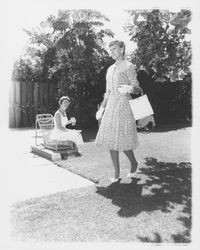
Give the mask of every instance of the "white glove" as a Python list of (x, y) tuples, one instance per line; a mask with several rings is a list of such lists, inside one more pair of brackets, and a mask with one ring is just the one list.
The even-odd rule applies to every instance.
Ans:
[(105, 108), (101, 107), (100, 107), (96, 114), (96, 119), (98, 120), (102, 118)]

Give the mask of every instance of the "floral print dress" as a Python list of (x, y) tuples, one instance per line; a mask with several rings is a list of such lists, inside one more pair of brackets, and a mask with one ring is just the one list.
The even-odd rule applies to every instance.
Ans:
[(119, 85), (127, 85), (138, 86), (139, 84), (136, 77), (136, 71), (134, 65), (130, 62), (126, 60), (123, 60), (120, 65), (117, 66), (116, 63), (110, 66), (107, 72), (106, 79), (106, 94), (109, 95), (106, 107), (101, 122), (96, 138), (95, 142), (97, 146), (102, 146), (110, 150), (125, 151), (130, 150), (134, 150), (138, 145), (138, 139), (137, 134), (136, 123), (132, 112), (130, 106), (129, 101), (131, 98), (130, 94), (123, 94), (119, 93), (118, 89)]

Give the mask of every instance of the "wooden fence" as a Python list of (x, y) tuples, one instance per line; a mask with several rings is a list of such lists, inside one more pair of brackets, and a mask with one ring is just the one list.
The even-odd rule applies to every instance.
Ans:
[[(10, 90), (9, 120), (9, 128), (28, 127), (34, 127), (36, 114), (43, 113), (54, 113), (58, 105), (55, 96), (57, 93), (57, 85), (53, 83), (25, 82), (12, 82), (12, 86)], [(155, 114), (156, 123), (184, 121), (191, 120), (191, 106), (192, 102), (191, 95), (191, 83), (185, 82), (168, 83), (166, 84), (152, 82), (144, 79), (140, 79), (140, 84), (145, 92), (148, 96), (151, 103), (153, 107)], [(90, 108), (89, 110), (84, 111), (83, 116), (86, 117), (92, 112)], [(91, 117), (87, 119), (89, 124), (92, 124)], [(92, 110), (98, 106), (96, 105)], [(78, 120), (78, 114), (76, 114)], [(95, 117), (94, 115), (93, 119), (94, 121)]]
[(28, 82), (21, 82), (13, 81), (11, 85), (10, 91), (9, 104), (9, 128), (28, 127), (33, 127), (35, 123), (35, 118), (36, 114), (41, 113), (50, 112), (55, 101), (55, 97), (54, 96), (56, 87), (54, 83), (50, 83)]

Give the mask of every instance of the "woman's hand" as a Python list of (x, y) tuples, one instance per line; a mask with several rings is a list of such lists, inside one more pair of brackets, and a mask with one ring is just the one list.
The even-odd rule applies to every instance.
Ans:
[(143, 92), (141, 88), (142, 87), (136, 86), (132, 88), (131, 93), (132, 94), (138, 95), (139, 94), (143, 94)]
[(73, 127), (76, 123), (76, 120), (73, 116), (70, 120), (70, 122), (72, 125)]

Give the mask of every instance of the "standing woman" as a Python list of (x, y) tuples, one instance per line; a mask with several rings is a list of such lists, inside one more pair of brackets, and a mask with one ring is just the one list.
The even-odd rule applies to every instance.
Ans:
[(66, 141), (67, 140), (74, 142), (76, 146), (75, 146), (77, 149), (77, 145), (83, 144), (83, 141), (82, 136), (80, 132), (82, 132), (79, 130), (72, 129), (68, 129), (67, 130), (66, 125), (70, 124), (75, 125), (76, 121), (76, 120), (73, 116), (72, 118), (68, 120), (66, 113), (67, 112), (65, 112), (68, 107), (70, 103), (70, 98), (67, 96), (62, 96), (59, 100), (59, 109), (55, 112), (54, 119), (54, 127), (51, 134), (51, 139), (54, 140)]
[[(124, 59), (125, 51), (125, 45), (123, 41), (115, 40), (109, 44), (109, 49), (110, 47), (112, 57), (116, 62), (108, 68), (106, 79), (106, 92), (102, 103), (96, 115), (97, 120), (102, 118), (98, 133), (95, 141), (97, 146), (103, 146), (109, 150), (114, 167), (115, 172), (113, 177), (111, 183), (118, 182), (120, 178), (119, 151), (123, 151), (130, 161), (131, 165), (130, 172), (127, 177), (133, 177), (138, 167), (138, 163), (135, 158), (133, 151), (138, 145), (138, 139), (137, 134), (136, 123), (132, 112), (130, 107), (129, 100), (131, 99), (130, 92), (134, 93), (134, 91), (139, 85), (136, 76), (136, 71), (134, 65), (130, 62)], [(128, 85), (132, 86), (131, 91), (130, 90), (125, 93), (119, 93), (120, 85)]]

